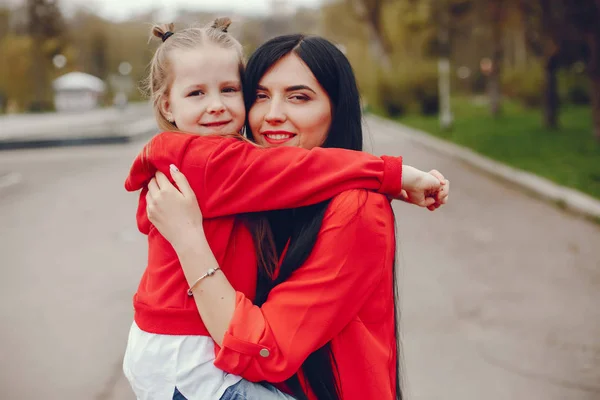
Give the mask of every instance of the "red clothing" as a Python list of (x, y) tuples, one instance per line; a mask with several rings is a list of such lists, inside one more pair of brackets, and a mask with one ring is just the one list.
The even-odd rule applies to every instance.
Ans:
[(127, 191), (142, 190), (136, 217), (141, 232), (148, 235), (148, 264), (134, 298), (135, 321), (142, 330), (158, 334), (209, 335), (198, 313), (193, 297), (186, 296), (188, 286), (176, 253), (172, 247), (152, 225), (146, 215), (146, 185), (158, 169), (168, 175), (169, 164), (173, 163), (185, 174), (197, 197), (204, 219), (203, 224), (207, 240), (219, 265), (235, 289), (251, 300), (254, 296), (256, 283), (256, 261), (252, 238), (244, 225), (231, 215), (242, 213), (303, 206), (326, 200), (345, 190), (360, 188), (375, 190), (386, 194), (397, 195), (401, 189), (402, 158), (388, 157), (376, 157), (365, 153), (339, 149), (316, 148), (311, 150), (289, 147), (264, 149), (236, 139), (215, 136), (205, 137), (166, 131), (152, 139), (135, 160), (125, 184)]
[[(235, 312), (214, 364), (224, 371), (242, 376), (251, 381), (283, 382), (297, 372), (308, 355), (331, 340), (338, 368), (341, 392), (343, 400), (390, 400), (394, 398), (397, 375), (393, 295), (393, 266), (395, 250), (394, 231), (394, 219), (389, 202), (384, 196), (370, 192), (355, 190), (339, 195), (333, 199), (325, 216), (315, 247), (306, 262), (286, 281), (273, 288), (267, 301), (259, 308), (241, 292), (237, 293)], [(309, 398), (317, 400), (311, 392)]]

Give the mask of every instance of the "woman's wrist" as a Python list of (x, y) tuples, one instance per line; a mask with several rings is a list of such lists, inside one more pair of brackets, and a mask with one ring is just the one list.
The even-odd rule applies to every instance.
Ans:
[(211, 251), (206, 238), (203, 228), (199, 227), (200, 228), (193, 228), (183, 231), (181, 231), (176, 240), (171, 241), (171, 244), (175, 250), (180, 256), (190, 250), (196, 250), (194, 251), (202, 250)]

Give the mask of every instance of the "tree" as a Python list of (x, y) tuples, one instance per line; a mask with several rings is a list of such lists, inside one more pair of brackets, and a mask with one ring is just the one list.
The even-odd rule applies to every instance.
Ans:
[(489, 75), (488, 88), (490, 104), (490, 111), (493, 117), (497, 117), (501, 112), (501, 71), (503, 60), (503, 41), (506, 10), (506, 0), (487, 0), (487, 6), (491, 31), (491, 65), (492, 67)]
[(383, 9), (386, 0), (346, 0), (354, 11), (355, 16), (367, 26), (369, 34), (370, 44), (371, 51), (381, 60), (381, 65), (388, 71), (391, 67), (391, 59), (392, 47), (390, 42), (387, 37), (382, 19)]
[(32, 67), (32, 59), (31, 55), (32, 41), (30, 37), (9, 34), (0, 39), (0, 53), (3, 59), (11, 61), (0, 63), (0, 91), (6, 96), (7, 101), (21, 109), (34, 99), (30, 96), (34, 93), (35, 89), (32, 79), (28, 75)]
[(587, 69), (591, 84), (591, 96), (593, 123), (593, 134), (597, 141), (600, 142), (600, 25), (598, 22), (600, 19), (600, 0), (581, 0), (578, 2), (566, 2), (567, 6), (566, 18), (569, 23), (576, 27), (582, 39), (586, 43), (588, 53), (586, 58), (587, 64)]
[(591, 95), (594, 135), (596, 139), (600, 142), (600, 26), (597, 22), (600, 18), (600, 0), (540, 0), (536, 1), (522, 0), (527, 4), (534, 4), (529, 9), (537, 10), (539, 14), (538, 40), (532, 40), (532, 47), (543, 55), (546, 79), (544, 101), (544, 124), (549, 127), (556, 127), (558, 123), (558, 112), (559, 104), (558, 100), (556, 72), (561, 67), (568, 66), (579, 60), (585, 61), (589, 78), (591, 83)]
[(108, 56), (108, 41), (105, 32), (99, 30), (92, 35), (90, 48), (91, 54), (91, 73), (96, 76), (102, 79), (106, 79), (109, 75)]
[(66, 27), (56, 0), (27, 0), (27, 13), (28, 19), (27, 28), (29, 36), (32, 38), (32, 56), (33, 62), (31, 66), (31, 72), (35, 86), (36, 100), (31, 106), (34, 110), (39, 110), (46, 107), (45, 105), (49, 100), (50, 85), (48, 72), (52, 68), (49, 66), (51, 58), (60, 51), (61, 41), (54, 40), (49, 42), (49, 40), (60, 38), (66, 31)]

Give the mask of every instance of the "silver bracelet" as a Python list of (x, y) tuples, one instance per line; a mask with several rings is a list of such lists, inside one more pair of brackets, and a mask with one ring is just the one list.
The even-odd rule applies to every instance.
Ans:
[(188, 296), (193, 296), (193, 295), (192, 291), (197, 284), (202, 280), (207, 277), (214, 275), (216, 271), (220, 270), (220, 267), (215, 267), (217, 268), (212, 268), (208, 270), (205, 274), (198, 278), (189, 288), (187, 292)]

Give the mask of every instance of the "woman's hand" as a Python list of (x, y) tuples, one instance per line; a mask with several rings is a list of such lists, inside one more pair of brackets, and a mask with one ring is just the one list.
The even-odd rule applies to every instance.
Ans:
[(147, 214), (150, 221), (171, 244), (176, 249), (183, 246), (198, 244), (198, 240), (205, 240), (202, 223), (203, 219), (196, 197), (186, 178), (175, 166), (171, 164), (170, 168), (171, 176), (177, 185), (176, 188), (160, 170), (148, 185), (148, 192), (146, 196), (147, 204)]
[(403, 171), (403, 189), (399, 198), (406, 202), (427, 208), (432, 211), (447, 203), (449, 192), (449, 183), (439, 171), (433, 170), (427, 173), (410, 166), (404, 166)]

